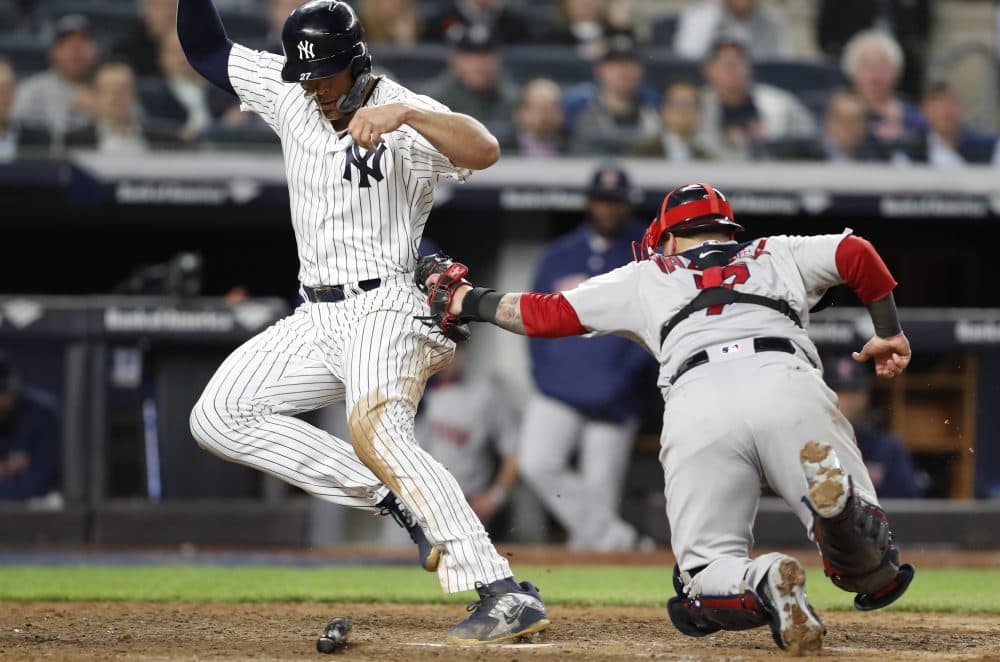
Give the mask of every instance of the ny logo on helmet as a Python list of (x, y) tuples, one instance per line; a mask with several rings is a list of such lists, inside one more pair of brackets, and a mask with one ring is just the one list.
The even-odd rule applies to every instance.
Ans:
[(298, 46), (299, 56), (300, 60), (313, 59), (315, 58), (314, 49), (314, 43), (304, 40), (299, 42)]

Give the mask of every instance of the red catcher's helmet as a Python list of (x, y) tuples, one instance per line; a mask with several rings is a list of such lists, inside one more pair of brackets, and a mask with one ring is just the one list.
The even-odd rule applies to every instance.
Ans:
[(671, 191), (664, 199), (658, 216), (651, 223), (641, 241), (633, 247), (636, 259), (647, 259), (660, 245), (665, 233), (684, 233), (716, 227), (725, 228), (733, 233), (744, 230), (742, 226), (735, 222), (733, 210), (723, 194), (708, 183), (698, 183), (685, 185)]

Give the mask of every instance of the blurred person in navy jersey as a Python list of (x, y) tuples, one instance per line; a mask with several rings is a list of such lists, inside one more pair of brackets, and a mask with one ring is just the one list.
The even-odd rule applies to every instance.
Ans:
[(495, 34), (498, 41), (503, 44), (512, 44), (532, 41), (536, 33), (535, 26), (523, 14), (503, 0), (453, 0), (429, 16), (425, 24), (423, 37), (426, 41), (437, 42), (445, 42), (452, 38), (451, 33), (457, 29), (481, 26)]
[(429, 383), (417, 417), (415, 434), (418, 441), (431, 455), (452, 473), (473, 510), (487, 527), (505, 505), (518, 477), (517, 451), (518, 429), (517, 419), (501, 387), (492, 380), (472, 370), (466, 370), (467, 352), (460, 346), (451, 362), (435, 375)]
[(820, 0), (820, 6), (816, 16), (816, 39), (822, 51), (833, 58), (840, 58), (846, 43), (855, 35), (863, 30), (877, 29), (893, 37), (901, 46), (904, 56), (904, 65), (899, 87), (913, 99), (920, 98), (932, 27), (931, 0)]
[(61, 457), (61, 416), (55, 397), (43, 391), (21, 384), (18, 374), (4, 354), (0, 354), (0, 501), (15, 501), (44, 496), (59, 489)]
[(776, 87), (753, 81), (752, 68), (744, 42), (723, 38), (713, 46), (703, 67), (703, 72), (708, 85), (701, 91), (700, 122), (695, 139), (698, 145), (714, 158), (729, 160), (755, 159), (763, 156), (765, 142), (783, 139), (802, 139), (815, 137), (816, 128), (814, 119), (808, 109), (791, 94)]
[(919, 139), (910, 147), (907, 154), (912, 160), (941, 168), (963, 167), (967, 164), (985, 164), (1000, 165), (1000, 152), (996, 135), (977, 132), (965, 124), (965, 113), (960, 99), (952, 86), (948, 82), (941, 81), (930, 84), (921, 102), (921, 110), (927, 122), (927, 128)]
[[(655, 362), (639, 345), (617, 335), (595, 338), (529, 339), (531, 370), (538, 391), (527, 404), (522, 422), (519, 464), (524, 479), (567, 533), (571, 548), (607, 551), (645, 548), (652, 542), (619, 515), (619, 505), (626, 471), (640, 421), (641, 395), (654, 378)], [(641, 226), (632, 219), (632, 201), (637, 196), (626, 173), (615, 164), (598, 167), (587, 187), (586, 221), (576, 230), (554, 241), (541, 258), (533, 288), (537, 292), (555, 293), (571, 289), (588, 278), (619, 267), (633, 260), (632, 240), (643, 233)], [(577, 459), (575, 468), (570, 464), (574, 454)]]
[(710, 159), (711, 155), (696, 143), (695, 138), (699, 123), (699, 89), (693, 82), (682, 80), (671, 82), (666, 88), (660, 108), (660, 115), (662, 122), (662, 130), (660, 134), (636, 143), (629, 148), (629, 153), (640, 156), (652, 156), (664, 158), (669, 161), (682, 163), (687, 161)]
[(54, 38), (49, 50), (50, 68), (27, 78), (19, 85), (11, 114), (12, 118), (20, 127), (45, 130), (60, 144), (64, 133), (86, 127), (92, 122), (95, 99), (90, 84), (97, 58), (97, 47), (91, 35), (87, 18), (77, 13), (61, 17), (56, 23)]
[(829, 387), (836, 392), (839, 409), (853, 426), (858, 446), (875, 488), (881, 498), (917, 498), (923, 493), (918, 482), (918, 474), (908, 453), (900, 439), (876, 426), (871, 419), (870, 407), (871, 385), (867, 366), (855, 361), (849, 356), (841, 356), (828, 361), (824, 369), (824, 377)]
[(790, 57), (793, 53), (788, 37), (789, 32), (781, 16), (755, 0), (704, 0), (681, 12), (674, 40), (674, 49), (677, 55), (688, 59), (701, 60), (706, 56), (714, 43), (720, 39), (738, 40), (748, 45), (749, 56), (755, 60)]
[(493, 123), (509, 124), (518, 96), (517, 86), (503, 73), (495, 35), (486, 26), (474, 25), (467, 29), (460, 27), (450, 33), (450, 42), (454, 48), (449, 61), (449, 69), (436, 78), (428, 82), (424, 93), (446, 105), (454, 112), (470, 115), (493, 129)]
[(177, 0), (138, 0), (138, 16), (132, 32), (127, 38), (120, 41), (113, 47), (111, 59), (127, 62), (138, 76), (150, 76), (158, 74), (158, 59), (161, 43), (168, 35), (175, 33), (176, 21)]
[(845, 46), (841, 60), (841, 67), (854, 89), (866, 105), (868, 116), (868, 131), (873, 138), (888, 149), (896, 151), (903, 149), (917, 139), (926, 127), (925, 120), (917, 107), (898, 94), (897, 86), (904, 66), (904, 56), (899, 44), (890, 36), (874, 29), (857, 33)]
[(597, 86), (581, 108), (573, 113), (570, 150), (575, 153), (588, 154), (615, 155), (624, 153), (631, 144), (649, 139), (659, 134), (661, 124), (655, 102), (644, 88), (644, 70), (636, 41), (631, 34), (622, 33), (609, 36), (604, 51), (593, 69)]
[(504, 138), (502, 145), (505, 153), (540, 158), (559, 156), (565, 152), (567, 140), (564, 125), (563, 95), (561, 89), (553, 80), (538, 78), (527, 83), (522, 90), (519, 104), (514, 113), (514, 127)]

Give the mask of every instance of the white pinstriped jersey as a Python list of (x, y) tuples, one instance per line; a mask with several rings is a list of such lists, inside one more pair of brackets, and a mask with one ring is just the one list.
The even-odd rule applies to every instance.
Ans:
[[(241, 108), (257, 113), (280, 137), (285, 160), (292, 219), (300, 262), (299, 281), (308, 286), (345, 284), (412, 271), (418, 255), (417, 248), (433, 204), (434, 187), (442, 177), (464, 181), (471, 171), (456, 167), (413, 128), (406, 125), (383, 137), (383, 144), (373, 153), (357, 146), (348, 134), (339, 137), (317, 104), (298, 84), (284, 83), (280, 76), (285, 57), (235, 45), (229, 59), (229, 78), (241, 101)], [(423, 95), (419, 95), (389, 79), (381, 78), (363, 106), (373, 106), (403, 102), (435, 111), (448, 111), (447, 107)]]
[[(809, 311), (829, 288), (844, 282), (836, 263), (836, 252), (840, 243), (851, 231), (846, 229), (842, 234), (813, 236), (772, 236), (751, 241), (720, 269), (721, 285), (738, 291), (786, 301), (797, 314), (803, 325), (802, 329), (780, 312), (755, 304), (735, 303), (696, 312), (671, 330), (668, 341), (661, 343), (661, 333), (664, 325), (699, 293), (705, 273), (681, 254), (632, 263), (586, 281), (576, 288), (563, 293), (585, 328), (594, 333), (616, 333), (636, 339), (652, 353), (661, 364), (659, 384), (662, 390), (669, 387), (669, 379), (684, 360), (698, 351), (729, 343), (728, 351), (734, 354), (746, 350), (738, 341), (752, 337), (773, 336), (787, 337), (816, 365), (820, 365), (816, 347), (808, 335)], [(702, 254), (710, 253), (719, 242), (707, 242), (699, 247)], [(737, 242), (721, 242), (728, 247)]]

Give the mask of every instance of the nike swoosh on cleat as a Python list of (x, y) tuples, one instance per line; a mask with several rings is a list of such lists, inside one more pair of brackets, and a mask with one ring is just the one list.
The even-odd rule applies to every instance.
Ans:
[(704, 258), (708, 255), (715, 253), (722, 253), (722, 251), (720, 250), (709, 250), (711, 251), (706, 251), (699, 254), (699, 259), (703, 259)]

